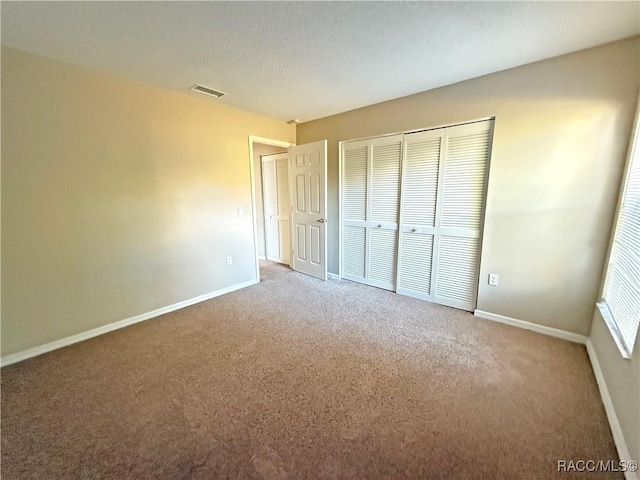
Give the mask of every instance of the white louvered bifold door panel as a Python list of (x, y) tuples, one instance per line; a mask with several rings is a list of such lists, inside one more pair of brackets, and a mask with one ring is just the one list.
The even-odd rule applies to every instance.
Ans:
[(262, 168), (263, 180), (264, 211), (265, 215), (278, 215), (278, 201), (276, 167), (276, 162), (272, 159), (263, 158)]
[(290, 211), (290, 200), (288, 174), (288, 154), (262, 156), (263, 188), (265, 223), (266, 257), (270, 260), (283, 263), (290, 263), (291, 241), (290, 223), (289, 219)]
[(397, 293), (427, 300), (431, 300), (431, 284), (432, 260), (434, 241), (434, 234), (401, 231), (400, 236), (400, 243), (398, 267), (398, 280)]
[(396, 279), (397, 237), (400, 196), (399, 191), (403, 134), (342, 144), (342, 274), (344, 278), (386, 289), (394, 290)]
[(484, 210), (491, 144), (492, 122), (488, 121), (452, 127), (444, 128), (444, 153), (440, 168), (436, 222), (436, 231), (432, 279), (433, 300), (439, 303), (471, 311), (475, 309), (477, 296), (480, 253), (480, 241)]
[(399, 197), (402, 139), (395, 136), (388, 140), (383, 138), (384, 143), (379, 140), (372, 144), (370, 199), (371, 210), (369, 219), (374, 222), (380, 222), (393, 224), (397, 226), (399, 211)]
[(276, 176), (278, 204), (279, 244), (279, 255), (280, 261), (289, 264), (291, 259), (291, 234), (289, 217), (290, 213), (290, 200), (288, 162), (288, 156), (278, 156), (276, 160)]
[(278, 205), (277, 203), (278, 215), (286, 217), (288, 219), (290, 211), (290, 197), (288, 175), (288, 157), (276, 159), (276, 171), (277, 193)]
[(484, 196), (485, 178), (490, 142), (489, 125), (479, 124), (482, 130), (476, 132), (477, 124), (446, 128), (446, 145), (441, 226), (446, 227), (479, 230), (481, 226)]
[(367, 276), (367, 283), (380, 288), (395, 290), (396, 285), (397, 242), (400, 200), (400, 177), (402, 154), (403, 135), (397, 135), (370, 140), (370, 150), (369, 203), (367, 223), (368, 235)]
[(371, 285), (393, 290), (395, 285), (396, 277), (397, 232), (396, 230), (376, 228), (370, 230), (370, 250), (371, 254), (369, 258), (369, 276), (368, 280)]
[(366, 221), (367, 187), (367, 176), (369, 147), (365, 144), (356, 147), (346, 146), (343, 151), (343, 219), (351, 221)]
[(401, 204), (398, 261), (398, 277), (397, 292), (422, 299), (431, 300), (431, 275), (435, 228), (438, 178), (439, 167), (442, 154), (444, 129), (436, 130), (405, 135), (402, 175), (402, 199)]
[(266, 258), (273, 261), (280, 261), (280, 248), (279, 244), (280, 242), (279, 221), (275, 218), (266, 215), (265, 220), (265, 228), (266, 250)]
[(365, 142), (343, 143), (342, 152), (342, 221), (343, 225), (341, 253), (342, 257), (342, 274), (344, 278), (360, 282), (364, 282), (366, 278), (366, 272), (365, 268), (367, 251), (366, 244), (367, 193), (370, 146)]
[(439, 239), (438, 254), (438, 269), (436, 275), (434, 298), (436, 302), (472, 311), (475, 307), (478, 282), (478, 267), (479, 263), (478, 238), (469, 238), (441, 235)]
[(281, 262), (284, 263), (289, 264), (291, 260), (291, 238), (290, 223), (288, 219), (286, 220), (278, 220), (279, 234), (279, 257)]
[(366, 228), (355, 226), (347, 225), (343, 227), (343, 244), (342, 248), (343, 264), (342, 277), (358, 281), (365, 280), (366, 232)]

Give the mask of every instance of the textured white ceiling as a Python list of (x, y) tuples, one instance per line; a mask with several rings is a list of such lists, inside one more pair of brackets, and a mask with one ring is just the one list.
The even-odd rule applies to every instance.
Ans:
[(198, 82), (229, 94), (216, 102), (285, 120), (295, 117), (305, 121), (392, 99), (639, 34), (640, 32), (640, 2), (243, 2), (1, 2), (2, 43), (25, 51), (182, 91)]

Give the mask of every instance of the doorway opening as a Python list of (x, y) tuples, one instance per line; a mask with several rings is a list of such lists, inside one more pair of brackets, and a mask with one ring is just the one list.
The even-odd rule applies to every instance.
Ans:
[[(290, 266), (293, 270), (327, 281), (327, 217), (327, 141), (323, 140), (303, 145), (294, 146), (288, 142), (249, 136), (249, 149), (256, 269), (256, 280), (260, 281), (260, 257), (267, 258), (274, 255), (269, 251), (268, 232), (265, 215), (268, 206), (266, 201), (265, 192), (257, 192), (257, 186), (264, 187), (262, 180), (265, 176), (266, 168), (263, 161), (265, 157), (254, 150), (256, 146), (276, 147), (287, 151), (287, 157), (281, 157), (283, 164), (281, 169), (283, 193), (278, 193), (278, 183), (276, 180), (275, 189), (279, 196), (286, 197), (286, 190), (289, 194), (289, 202), (283, 202), (283, 209), (277, 204), (275, 208), (276, 219), (269, 218), (277, 222), (280, 253), (278, 259), (284, 261), (280, 246), (287, 241), (285, 230), (289, 229), (289, 249)], [(278, 177), (278, 168), (271, 165), (270, 175)], [(257, 211), (261, 200), (262, 212)], [(284, 215), (286, 208), (291, 214)], [(260, 256), (262, 244), (264, 254)]]
[(260, 282), (260, 260), (266, 260), (267, 256), (267, 237), (265, 225), (265, 203), (264, 199), (262, 157), (276, 154), (287, 153), (288, 148), (294, 145), (293, 143), (284, 141), (253, 136), (249, 136), (249, 153), (252, 193), (252, 208), (256, 265), (256, 279)]

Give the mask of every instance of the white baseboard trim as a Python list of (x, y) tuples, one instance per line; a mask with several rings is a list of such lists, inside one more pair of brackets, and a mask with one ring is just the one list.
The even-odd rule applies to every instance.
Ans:
[(340, 275), (334, 273), (328, 272), (327, 275), (329, 279), (336, 280), (341, 280)]
[(260, 261), (261, 260), (265, 261), (267, 260), (266, 256), (259, 255), (258, 257)]
[[(590, 339), (587, 340), (586, 347), (588, 354), (600, 393), (601, 397), (613, 436), (620, 460), (627, 462), (631, 460), (638, 461), (638, 459), (632, 458), (630, 454), (619, 422), (606, 384), (605, 379), (598, 360), (595, 349)], [(626, 480), (639, 480), (638, 472), (632, 472), (626, 471), (625, 476)]]
[(536, 324), (513, 318), (479, 310), (475, 310), (474, 315), (481, 318), (528, 330), (547, 335), (580, 344), (586, 345), (588, 339), (586, 336), (554, 328)]
[(79, 342), (159, 316), (168, 313), (241, 289), (258, 283), (258, 280), (254, 279), (249, 281), (231, 286), (171, 305), (109, 324), (74, 335), (39, 346), (16, 353), (5, 356), (0, 359), (0, 366), (4, 367), (39, 355)]

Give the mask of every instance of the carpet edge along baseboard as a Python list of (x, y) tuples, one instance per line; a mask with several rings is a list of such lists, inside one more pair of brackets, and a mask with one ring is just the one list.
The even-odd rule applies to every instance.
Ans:
[(134, 316), (67, 337), (25, 350), (4, 356), (0, 360), (0, 366), (4, 367), (31, 358), (77, 343), (138, 323), (214, 298), (258, 283), (258, 280), (253, 279), (246, 282), (240, 283), (164, 307), (145, 313)]

